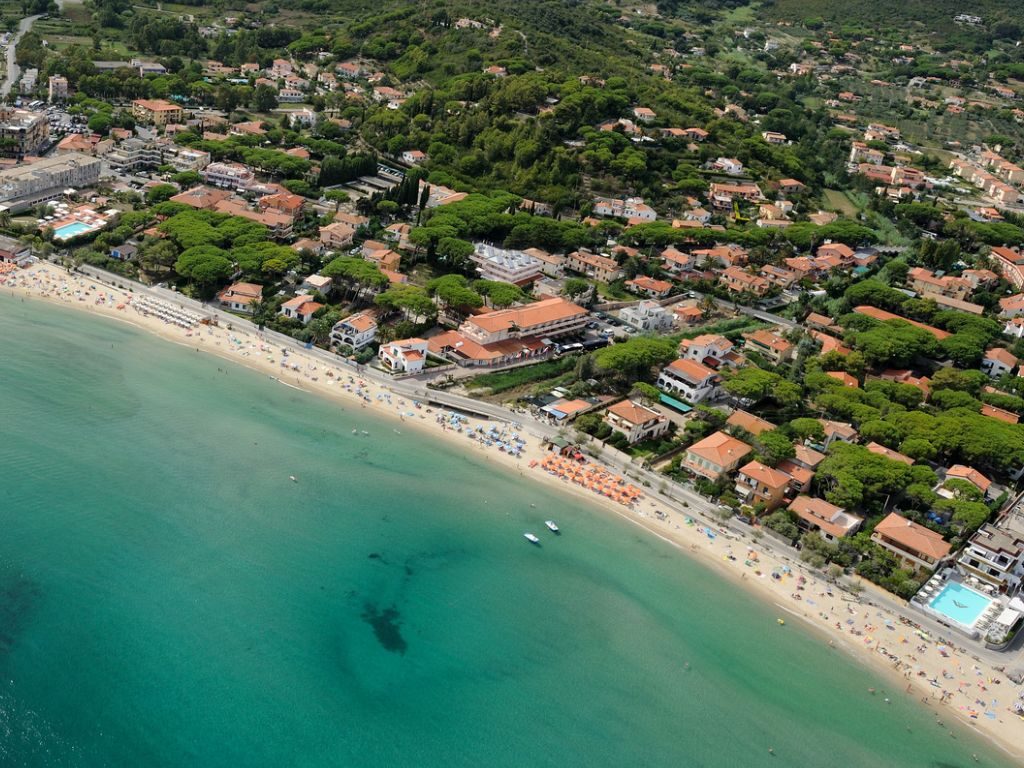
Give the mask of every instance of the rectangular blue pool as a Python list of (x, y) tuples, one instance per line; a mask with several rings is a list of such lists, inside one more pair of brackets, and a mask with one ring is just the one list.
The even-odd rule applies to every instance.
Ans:
[(944, 615), (964, 627), (973, 628), (979, 617), (994, 600), (957, 582), (949, 582), (943, 588), (930, 602), (929, 606), (934, 610)]
[(84, 233), (93, 230), (93, 225), (88, 224), (81, 222), (74, 222), (62, 226), (54, 230), (54, 239), (65, 241)]

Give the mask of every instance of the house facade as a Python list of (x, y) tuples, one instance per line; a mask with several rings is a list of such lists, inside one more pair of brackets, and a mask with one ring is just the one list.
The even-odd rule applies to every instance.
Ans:
[(631, 444), (641, 442), (659, 437), (668, 431), (670, 424), (669, 420), (661, 413), (638, 403), (626, 400), (611, 406), (605, 414), (605, 421), (613, 428), (623, 433)]
[(229, 286), (217, 294), (218, 301), (224, 306), (234, 311), (251, 312), (251, 304), (262, 300), (262, 286), (250, 283), (243, 283), (239, 282)]
[(336, 323), (331, 332), (331, 340), (333, 344), (348, 346), (357, 351), (373, 342), (376, 336), (377, 326), (375, 319), (366, 312), (358, 312)]
[(660, 389), (675, 394), (687, 402), (696, 404), (716, 395), (721, 381), (719, 375), (713, 370), (694, 360), (684, 358), (673, 361), (661, 371), (657, 380), (657, 385)]
[(893, 554), (900, 562), (913, 569), (932, 570), (949, 554), (951, 547), (938, 533), (894, 513), (891, 513), (874, 528), (871, 538), (876, 544)]
[(753, 449), (747, 444), (719, 431), (690, 446), (686, 451), (683, 464), (685, 468), (714, 482), (735, 470), (743, 460)]
[(412, 374), (422, 372), (425, 366), (428, 344), (426, 340), (417, 338), (411, 338), (391, 342), (381, 345), (378, 352), (378, 359), (385, 370), (392, 373), (407, 373)]
[(744, 504), (754, 506), (763, 504), (768, 512), (781, 506), (790, 483), (790, 477), (785, 473), (756, 461), (751, 461), (741, 467), (737, 475), (735, 486), (735, 490), (738, 497)]

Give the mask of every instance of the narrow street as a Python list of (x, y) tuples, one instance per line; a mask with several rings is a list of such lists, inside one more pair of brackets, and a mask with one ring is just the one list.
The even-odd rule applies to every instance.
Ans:
[[(6, 74), (2, 84), (0, 84), (0, 98), (6, 100), (22, 71), (16, 62), (16, 52), (17, 44), (27, 32), (31, 29), (35, 22), (41, 18), (43, 13), (22, 18), (19, 22), (17, 31), (11, 40), (6, 50)], [(58, 7), (62, 9), (64, 0), (56, 0)]]

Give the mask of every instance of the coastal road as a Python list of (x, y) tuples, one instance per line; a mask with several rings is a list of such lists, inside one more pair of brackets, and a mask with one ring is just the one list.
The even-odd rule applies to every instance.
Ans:
[[(0, 85), (0, 98), (6, 99), (14, 85), (20, 76), (21, 70), (16, 61), (16, 48), (18, 43), (22, 38), (44, 14), (31, 15), (20, 20), (15, 34), (11, 39), (6, 51), (6, 73), (4, 81)], [(56, 0), (59, 10), (63, 9), (64, 0)]]

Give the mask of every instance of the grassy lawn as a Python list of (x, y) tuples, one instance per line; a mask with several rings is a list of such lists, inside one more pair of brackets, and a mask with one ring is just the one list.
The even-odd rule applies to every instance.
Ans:
[(89, 47), (92, 45), (92, 39), (89, 37), (66, 35), (48, 35), (44, 36), (49, 47), (58, 50), (63, 50), (73, 45), (79, 45)]
[(672, 336), (673, 340), (691, 339), (704, 334), (733, 335), (751, 331), (764, 327), (768, 327), (768, 324), (757, 319), (746, 315), (721, 320), (696, 327)]
[(734, 8), (723, 15), (722, 20), (726, 25), (734, 25), (752, 23), (756, 18), (756, 12), (760, 4), (755, 3)]
[(498, 372), (482, 374), (474, 377), (466, 383), (468, 389), (489, 389), (491, 394), (499, 394), (520, 387), (553, 378), (571, 372), (575, 366), (576, 360), (575, 356), (569, 356), (554, 360), (550, 360), (535, 364)]
[(69, 18), (74, 25), (78, 26), (91, 23), (91, 15), (82, 2), (66, 2), (63, 8), (63, 14)]
[(621, 284), (617, 284), (597, 283), (598, 295), (605, 299), (613, 301), (627, 301), (638, 300), (639, 297), (626, 291)]
[(826, 189), (823, 193), (826, 203), (829, 207), (846, 216), (851, 218), (855, 217), (859, 212), (858, 206), (854, 204), (846, 194), (840, 190)]

